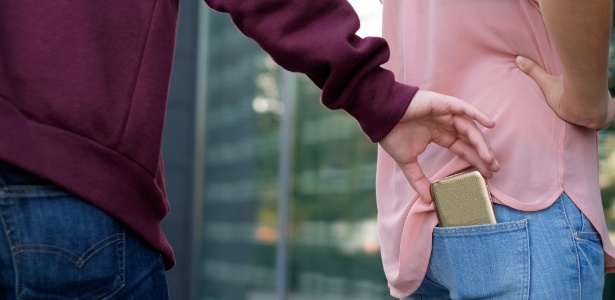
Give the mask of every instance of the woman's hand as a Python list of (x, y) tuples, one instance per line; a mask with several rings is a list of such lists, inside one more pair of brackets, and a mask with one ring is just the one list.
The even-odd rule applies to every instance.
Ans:
[[(615, 104), (607, 89), (596, 91), (577, 91), (566, 86), (563, 75), (555, 76), (548, 73), (540, 66), (535, 62), (530, 59), (521, 56), (517, 56), (516, 62), (519, 68), (536, 82), (541, 89), (549, 105), (558, 116), (563, 120), (570, 123), (593, 129), (599, 129), (608, 125), (613, 119), (615, 115)], [(596, 99), (600, 101), (593, 101)]]
[(411, 102), (405, 114), (396, 126), (379, 144), (397, 163), (411, 185), (424, 200), (431, 201), (430, 187), (431, 183), (424, 173), (418, 162), (418, 156), (425, 151), (427, 145), (432, 142), (448, 149), (453, 153), (461, 157), (481, 172), (487, 179), (500, 169), (493, 152), (475, 121), (485, 127), (491, 128), (496, 125), (488, 116), (472, 105), (457, 98), (429, 91), (419, 90)]

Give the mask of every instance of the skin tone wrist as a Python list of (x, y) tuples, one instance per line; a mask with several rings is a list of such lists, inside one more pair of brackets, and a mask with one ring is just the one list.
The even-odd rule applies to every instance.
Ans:
[(548, 73), (540, 66), (530, 59), (522, 57), (517, 58), (516, 62), (519, 68), (535, 80), (545, 95), (546, 100), (555, 113), (564, 121), (581, 126), (593, 129), (599, 129), (609, 124), (615, 114), (615, 110), (612, 99), (608, 90), (607, 70), (609, 43), (611, 28), (612, 0), (589, 0), (585, 1), (567, 0), (540, 0), (540, 7), (545, 26), (563, 66), (563, 75), (557, 76)]

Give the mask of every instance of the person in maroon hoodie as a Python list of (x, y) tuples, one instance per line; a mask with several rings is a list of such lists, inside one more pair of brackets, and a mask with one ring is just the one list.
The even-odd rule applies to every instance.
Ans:
[[(173, 252), (159, 225), (169, 210), (165, 194), (163, 165), (160, 151), (164, 115), (172, 64), (178, 12), (178, 0), (106, 1), (24, 1), (0, 1), (0, 221), (2, 233), (0, 240), (0, 299), (104, 298), (167, 299), (165, 270), (174, 266)], [(391, 72), (380, 67), (389, 57), (387, 43), (379, 38), (358, 38), (359, 19), (346, 0), (205, 0), (213, 9), (230, 14), (239, 30), (254, 40), (283, 67), (291, 71), (307, 74), (322, 91), (322, 103), (330, 109), (343, 109), (355, 118), (367, 136), (382, 146), (399, 163), (413, 186), (428, 198), (429, 183), (417, 162), (417, 157), (429, 143), (434, 142), (465, 158), (488, 178), (499, 167), (477, 124), (491, 128), (495, 124), (477, 109), (455, 98), (425, 91), (396, 82)]]

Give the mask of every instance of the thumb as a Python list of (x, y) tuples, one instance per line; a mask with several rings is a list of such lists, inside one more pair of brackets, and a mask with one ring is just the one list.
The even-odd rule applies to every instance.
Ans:
[(517, 56), (515, 60), (516, 63), (519, 68), (520, 69), (534, 80), (538, 84), (540, 88), (544, 91), (545, 83), (547, 85), (548, 79), (552, 76), (546, 72), (542, 67), (532, 60), (528, 58), (521, 56)]

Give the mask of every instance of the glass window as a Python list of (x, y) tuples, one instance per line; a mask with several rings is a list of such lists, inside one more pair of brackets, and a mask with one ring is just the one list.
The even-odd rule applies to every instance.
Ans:
[(280, 71), (276, 64), (253, 43), (241, 35), (232, 24), (226, 15), (211, 13), (209, 21), (207, 102), (206, 115), (206, 144), (203, 210), (201, 227), (199, 274), (197, 293), (199, 299), (255, 299), (259, 295), (269, 295), (265, 299), (271, 299), (275, 289), (275, 245), (277, 237), (277, 167), (280, 103), (279, 105), (278, 84)]

